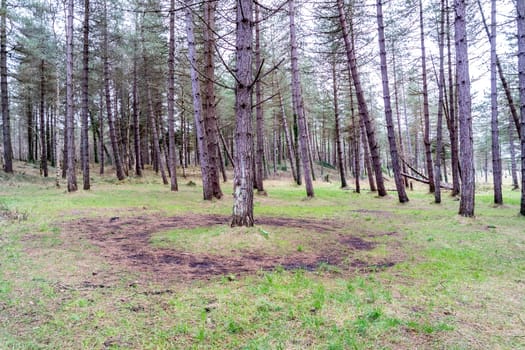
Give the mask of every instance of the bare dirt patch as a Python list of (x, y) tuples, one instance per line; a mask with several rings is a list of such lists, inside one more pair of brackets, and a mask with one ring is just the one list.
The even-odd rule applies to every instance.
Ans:
[(351, 252), (355, 250), (372, 250), (376, 243), (343, 233), (345, 225), (339, 222), (286, 218), (258, 218), (255, 224), (279, 227), (294, 227), (318, 234), (328, 234), (336, 236), (335, 244), (321, 244), (315, 252), (292, 252), (286, 255), (278, 256), (247, 250), (233, 256), (214, 254), (189, 252), (152, 246), (150, 240), (153, 233), (175, 229), (188, 229), (228, 224), (231, 217), (218, 215), (206, 215), (188, 214), (190, 215), (166, 217), (158, 215), (145, 215), (133, 217), (95, 218), (84, 218), (64, 223), (62, 227), (63, 234), (68, 236), (67, 239), (87, 239), (98, 248), (101, 255), (111, 265), (117, 265), (124, 270), (135, 272), (147, 272), (156, 280), (183, 280), (208, 279), (217, 276), (228, 276), (254, 273), (261, 270), (270, 270), (280, 266), (285, 269), (298, 269), (315, 270), (322, 264), (332, 265), (346, 269), (350, 268), (366, 271), (381, 269), (394, 265), (390, 260), (371, 263), (351, 260)]

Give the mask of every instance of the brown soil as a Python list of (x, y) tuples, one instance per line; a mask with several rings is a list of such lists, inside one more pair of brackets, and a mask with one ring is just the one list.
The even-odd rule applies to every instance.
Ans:
[(111, 266), (118, 267), (125, 271), (150, 273), (155, 280), (184, 280), (207, 279), (217, 276), (229, 276), (254, 273), (261, 270), (271, 270), (278, 266), (287, 269), (302, 269), (313, 271), (323, 264), (334, 265), (344, 269), (359, 269), (365, 271), (382, 269), (392, 266), (394, 262), (386, 261), (376, 262), (372, 265), (359, 260), (353, 261), (349, 260), (349, 253), (353, 250), (372, 250), (375, 246), (374, 242), (366, 241), (359, 237), (341, 234), (344, 226), (341, 222), (269, 217), (256, 219), (256, 224), (261, 225), (295, 227), (319, 234), (330, 234), (338, 236), (337, 243), (320, 247), (315, 253), (295, 252), (285, 256), (265, 255), (259, 252), (245, 251), (236, 256), (230, 256), (201, 253), (192, 253), (151, 246), (150, 239), (152, 234), (172, 229), (193, 228), (228, 224), (230, 217), (217, 215), (205, 215), (189, 214), (182, 216), (167, 217), (156, 215), (147, 215), (132, 217), (94, 218), (84, 218), (64, 223), (62, 232), (70, 239), (87, 239), (99, 249), (101, 255)]

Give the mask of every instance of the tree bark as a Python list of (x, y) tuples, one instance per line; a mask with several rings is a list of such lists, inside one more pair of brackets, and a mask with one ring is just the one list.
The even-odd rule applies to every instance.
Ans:
[(466, 217), (473, 217), (475, 204), (475, 175), (473, 149), (473, 140), (470, 87), (468, 48), (466, 25), (466, 0), (455, 0), (455, 21), (454, 25), (455, 31), (456, 61), (458, 85), (458, 110), (460, 147), (461, 179), (462, 187), (461, 192), (459, 214)]
[(422, 72), (423, 94), (423, 104), (424, 126), (424, 141), (427, 173), (429, 180), (429, 192), (434, 194), (435, 186), (433, 170), (431, 146), (430, 135), (430, 117), (428, 95), (427, 69), (426, 64), (426, 51), (424, 37), (424, 31), (423, 8), (422, 1), (420, 0), (419, 3), (420, 27), (422, 62)]
[(0, 24), (0, 100), (3, 126), (2, 130), (3, 134), (3, 152), (4, 164), (3, 168), (6, 173), (13, 173), (13, 155), (11, 138), (10, 123), (9, 98), (8, 83), (7, 56), (7, 36), (6, 32), (7, 22), (7, 0), (2, 0), (0, 9), (1, 13)]
[(354, 45), (350, 37), (350, 32), (348, 28), (346, 17), (344, 10), (343, 0), (337, 0), (338, 10), (338, 15), (342, 31), (344, 41), (348, 67), (351, 74), (357, 98), (360, 116), (365, 126), (369, 146), (377, 184), (378, 196), (386, 196), (387, 192), (384, 185), (384, 181), (382, 171), (379, 146), (376, 140), (374, 128), (368, 110), (365, 97), (362, 88), (358, 71)]
[(520, 102), (521, 126), (520, 124), (521, 134), (521, 199), (520, 214), (525, 216), (525, 134), (525, 79), (525, 1), (517, 1), (517, 23), (518, 45), (518, 62), (519, 80)]
[(89, 149), (88, 121), (89, 111), (89, 34), (90, 28), (89, 24), (90, 12), (90, 0), (84, 0), (84, 11), (83, 34), (83, 52), (82, 61), (83, 65), (82, 78), (82, 95), (81, 128), (81, 163), (83, 175), (83, 189), (88, 191), (90, 187)]
[(190, 64), (190, 71), (192, 86), (193, 102), (195, 123), (195, 127), (201, 170), (203, 186), (203, 196), (204, 200), (211, 200), (213, 197), (213, 190), (210, 182), (209, 169), (209, 160), (206, 133), (202, 112), (202, 102), (200, 84), (197, 70), (196, 47), (193, 24), (193, 20), (190, 6), (192, 5), (193, 1), (191, 0), (186, 0), (186, 28), (188, 44), (188, 57)]
[(41, 78), (40, 76), (40, 109), (39, 113), (40, 121), (40, 133), (41, 155), (41, 160), (40, 158), (41, 165), (41, 169), (43, 173), (44, 177), (48, 177), (48, 164), (47, 157), (48, 157), (46, 136), (45, 119), (45, 103), (44, 99), (45, 89), (44, 85), (45, 81), (44, 75), (45, 69), (45, 62), (42, 58), (41, 62), (40, 67)]
[(436, 142), (436, 159), (434, 164), (436, 169), (435, 174), (435, 191), (434, 195), (435, 199), (435, 203), (441, 203), (441, 173), (442, 139), (443, 110), (444, 102), (444, 85), (445, 81), (444, 64), (444, 37), (445, 33), (444, 22), (445, 7), (444, 0), (441, 0), (439, 37), (439, 66), (438, 89), (439, 89), (438, 96), (438, 106)]
[(277, 85), (278, 93), (278, 98), (283, 128), (285, 136), (286, 146), (287, 151), (291, 170), (294, 181), (297, 183), (297, 175), (296, 168), (294, 165), (295, 157), (293, 144), (287, 119), (280, 89), (279, 84)]
[(401, 174), (401, 167), (400, 167), (395, 134), (390, 96), (390, 92), (388, 76), (386, 50), (384, 29), (382, 5), (382, 0), (377, 0), (377, 12), (378, 32), (380, 55), (383, 95), (387, 128), (388, 139), (390, 150), (391, 160), (398, 197), (400, 203), (404, 203), (409, 201), (405, 188)]
[(68, 0), (67, 5), (66, 43), (66, 118), (67, 140), (67, 184), (68, 192), (72, 192), (77, 191), (77, 184), (75, 164), (75, 149), (74, 126), (74, 109), (73, 74), (73, 24), (74, 4), (74, 0)]
[(174, 113), (175, 103), (175, 83), (174, 79), (175, 71), (175, 0), (170, 0), (169, 29), (168, 79), (168, 94), (167, 98), (168, 118), (168, 134), (169, 138), (168, 143), (168, 154), (169, 156), (168, 161), (170, 173), (170, 187), (171, 191), (178, 191), (178, 186), (176, 172), (176, 166), (177, 162), (176, 158), (175, 135), (175, 117)]
[(338, 97), (337, 80), (336, 63), (334, 55), (332, 63), (332, 79), (333, 101), (334, 112), (335, 126), (335, 139), (337, 151), (337, 160), (340, 178), (342, 188), (346, 188), (347, 186), (344, 164), (343, 159), (343, 155), (341, 142), (339, 112)]
[[(256, 165), (255, 182), (258, 193), (265, 194), (263, 181), (264, 177), (264, 164), (263, 160), (264, 156), (264, 123), (263, 98), (262, 83), (260, 79), (255, 82), (256, 106), (256, 158), (255, 163)], [(255, 67), (261, 72), (263, 62), (261, 58), (260, 31), (260, 11), (259, 6), (257, 3), (255, 6)]]
[(136, 42), (134, 42), (133, 72), (132, 100), (132, 105), (134, 137), (134, 141), (135, 163), (134, 167), (135, 169), (135, 175), (142, 178), (142, 161), (140, 129), (138, 97), (137, 87), (138, 83), (137, 78), (137, 58), (136, 54), (137, 48)]
[(238, 0), (236, 12), (236, 97), (235, 109), (236, 113), (236, 122), (235, 133), (236, 145), (234, 159), (235, 163), (234, 170), (233, 192), (234, 200), (231, 226), (253, 226), (254, 222), (253, 211), (253, 191), (254, 175), (252, 171), (253, 163), (252, 103), (251, 99), (253, 82), (252, 73), (253, 12), (253, 0)]
[(306, 192), (308, 198), (314, 197), (314, 192), (309, 157), (309, 147), (306, 117), (302, 97), (300, 76), (298, 60), (298, 54), (296, 34), (295, 23), (295, 0), (289, 0), (290, 37), (292, 76), (292, 95), (294, 110), (297, 115), (300, 151), (304, 173)]

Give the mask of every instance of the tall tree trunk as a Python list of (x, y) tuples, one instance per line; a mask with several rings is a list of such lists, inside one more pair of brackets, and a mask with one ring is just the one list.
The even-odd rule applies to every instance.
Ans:
[(253, 191), (254, 175), (252, 171), (253, 165), (252, 104), (251, 98), (253, 82), (252, 71), (253, 13), (253, 0), (237, 0), (236, 19), (236, 98), (235, 110), (236, 114), (236, 126), (235, 131), (236, 139), (234, 175), (234, 200), (231, 226), (253, 226), (254, 222), (253, 213)]
[(377, 0), (377, 12), (378, 32), (380, 53), (381, 69), (385, 115), (387, 127), (387, 131), (390, 150), (391, 160), (398, 197), (400, 203), (404, 203), (409, 201), (405, 188), (401, 174), (401, 168), (399, 162), (392, 112), (388, 75), (384, 27), (382, 5), (382, 0)]
[(295, 24), (295, 0), (289, 0), (290, 37), (292, 76), (292, 95), (294, 110), (297, 115), (300, 151), (304, 173), (306, 192), (308, 198), (314, 197), (314, 192), (309, 157), (309, 147), (307, 125), (301, 90), (301, 85), (298, 58), (298, 54)]
[(100, 164), (99, 173), (101, 175), (103, 175), (105, 171), (105, 166), (104, 139), (104, 119), (103, 115), (104, 105), (104, 100), (105, 96), (103, 92), (101, 90), (100, 95), (100, 101), (99, 116), (98, 120), (99, 124), (99, 145), (100, 143), (99, 150), (100, 154), (99, 155)]
[(332, 81), (333, 97), (333, 101), (335, 124), (335, 139), (337, 151), (337, 160), (342, 189), (347, 187), (347, 185), (343, 157), (341, 142), (339, 112), (338, 98), (337, 81), (337, 77), (335, 55), (332, 62)]
[(290, 133), (290, 128), (289, 128), (282, 96), (280, 89), (279, 84), (277, 84), (278, 96), (281, 117), (282, 119), (282, 123), (285, 136), (286, 146), (287, 151), (291, 170), (294, 181), (297, 183), (297, 175), (296, 168), (294, 165), (295, 157), (293, 144), (292, 139)]
[(90, 28), (89, 24), (90, 12), (90, 0), (84, 0), (84, 12), (83, 35), (83, 55), (82, 59), (83, 63), (82, 80), (82, 90), (81, 133), (81, 159), (83, 175), (83, 189), (89, 191), (90, 187), (89, 149), (88, 121), (89, 111), (89, 32)]
[(41, 167), (44, 177), (48, 177), (47, 146), (46, 136), (45, 119), (45, 103), (44, 98), (45, 100), (44, 92), (45, 94), (44, 88), (45, 90), (44, 83), (44, 75), (45, 63), (43, 59), (41, 60), (40, 69), (41, 76), (40, 79), (40, 111), (39, 115), (40, 119), (40, 133), (41, 155)]
[(466, 25), (466, 0), (455, 0), (455, 21), (454, 25), (455, 31), (456, 60), (458, 83), (458, 109), (460, 140), (461, 147), (460, 150), (461, 175), (462, 185), (460, 203), (459, 214), (463, 216), (470, 217), (474, 216), (475, 198), (475, 175), (473, 149), (473, 140), (470, 87), (468, 48)]
[(134, 133), (134, 141), (135, 163), (135, 173), (137, 177), (142, 177), (142, 157), (141, 144), (140, 129), (138, 97), (137, 87), (138, 83), (137, 78), (137, 68), (136, 43), (134, 43), (134, 47), (133, 70), (132, 102), (132, 106)]
[[(256, 168), (255, 179), (255, 183), (258, 193), (263, 194), (265, 193), (263, 184), (264, 174), (263, 164), (264, 150), (264, 113), (262, 104), (263, 100), (262, 82), (259, 78), (255, 83), (256, 105), (256, 157), (255, 162)], [(260, 34), (260, 7), (257, 3), (255, 6), (255, 65), (259, 72), (262, 68)]]
[(521, 128), (521, 183), (521, 200), (520, 213), (525, 216), (525, 134), (525, 60), (525, 1), (517, 1), (517, 23), (518, 45), (518, 60), (519, 82), (520, 100)]
[(384, 185), (384, 181), (382, 171), (379, 145), (376, 140), (374, 128), (372, 124), (371, 116), (369, 114), (357, 67), (357, 62), (354, 47), (353, 40), (350, 39), (350, 32), (348, 28), (346, 17), (344, 10), (343, 0), (337, 0), (338, 10), (338, 14), (345, 46), (348, 67), (351, 74), (357, 98), (360, 116), (364, 123), (373, 164), (377, 184), (378, 196), (386, 196), (387, 192)]
[(516, 154), (515, 149), (514, 136), (515, 126), (512, 119), (509, 119), (508, 124), (509, 145), (511, 160), (510, 158), (511, 164), (512, 189), (514, 190), (519, 189), (519, 185), (517, 171)]
[(10, 126), (8, 81), (7, 60), (7, 36), (6, 32), (7, 22), (7, 0), (1, 0), (0, 29), (0, 94), (3, 129), (3, 147), (4, 171), (8, 173), (13, 173), (13, 166), (12, 162), (13, 156)]
[(211, 200), (213, 197), (213, 189), (210, 182), (209, 167), (209, 161), (206, 130), (202, 113), (201, 90), (197, 69), (196, 48), (193, 25), (193, 20), (190, 6), (191, 6), (194, 0), (186, 0), (186, 28), (188, 44), (188, 57), (190, 64), (190, 72), (192, 85), (193, 105), (194, 109), (195, 127), (201, 170), (203, 186), (203, 196), (204, 200)]
[(491, 0), (491, 36), (490, 40), (491, 52), (491, 124), (492, 146), (492, 160), (493, 174), (494, 196), (494, 203), (499, 205), (503, 204), (502, 183), (502, 174), (501, 155), (499, 141), (498, 112), (498, 106), (497, 97), (498, 93), (497, 88), (497, 75), (496, 36), (496, 0)]
[(116, 173), (118, 180), (123, 180), (125, 177), (118, 145), (115, 124), (113, 117), (112, 105), (110, 87), (110, 76), (109, 55), (108, 48), (109, 44), (107, 22), (107, 7), (106, 0), (104, 0), (103, 5), (104, 14), (103, 36), (103, 68), (105, 95), (108, 124), (110, 133), (110, 140), (112, 145), (114, 165), (116, 169)]
[(370, 156), (369, 143), (367, 139), (366, 130), (363, 120), (362, 119), (360, 123), (361, 137), (364, 153), (363, 151), (364, 164), (369, 182), (370, 192), (376, 192), (377, 190), (376, 183), (374, 177), (374, 172), (370, 160)]
[(447, 127), (449, 131), (451, 146), (451, 165), (453, 185), (452, 196), (456, 196), (460, 194), (459, 146), (458, 129), (458, 117), (456, 111), (456, 101), (455, 97), (457, 90), (457, 86), (454, 82), (453, 73), (452, 56), (451, 39), (450, 30), (451, 32), (450, 19), (450, 12), (448, 0), (446, 0), (447, 14), (446, 18), (447, 36), (447, 50), (448, 72), (448, 78), (449, 86)]
[(178, 186), (176, 174), (176, 166), (177, 162), (176, 158), (175, 135), (175, 118), (174, 114), (175, 102), (175, 84), (174, 80), (175, 68), (175, 0), (170, 0), (169, 29), (169, 45), (168, 68), (168, 94), (167, 98), (168, 118), (168, 134), (169, 138), (168, 146), (170, 178), (171, 191), (178, 191)]
[(439, 39), (439, 66), (438, 89), (439, 89), (438, 96), (438, 114), (437, 127), (436, 140), (435, 181), (435, 203), (441, 203), (441, 173), (442, 137), (443, 112), (444, 102), (444, 85), (445, 81), (444, 64), (444, 38), (445, 32), (444, 23), (445, 7), (444, 0), (441, 0), (440, 20)]
[(66, 118), (67, 140), (67, 182), (68, 192), (72, 192), (77, 191), (77, 184), (75, 164), (75, 154), (74, 115), (74, 109), (73, 74), (73, 24), (74, 4), (74, 0), (68, 0), (67, 5), (66, 43)]
[(422, 1), (419, 0), (420, 29), (421, 43), (422, 74), (423, 90), (423, 104), (424, 126), (424, 140), (427, 174), (429, 182), (429, 192), (434, 194), (435, 186), (433, 170), (431, 146), (430, 135), (430, 117), (428, 95), (427, 70), (426, 65), (426, 51), (424, 38), (425, 34), (424, 31), (423, 8)]
[(351, 83), (349, 87), (350, 108), (352, 124), (354, 144), (353, 143), (354, 151), (354, 165), (355, 187), (355, 192), (360, 194), (360, 187), (361, 165), (361, 155), (360, 151), (361, 139), (361, 129), (359, 120), (356, 120), (354, 100)]
[(204, 114), (204, 122), (206, 141), (208, 152), (208, 171), (209, 181), (213, 197), (221, 199), (223, 195), (220, 185), (220, 177), (218, 167), (220, 163), (219, 156), (220, 151), (218, 134), (215, 88), (215, 15), (217, 2), (213, 1), (208, 1), (204, 3), (204, 47), (205, 71), (206, 79), (205, 83)]

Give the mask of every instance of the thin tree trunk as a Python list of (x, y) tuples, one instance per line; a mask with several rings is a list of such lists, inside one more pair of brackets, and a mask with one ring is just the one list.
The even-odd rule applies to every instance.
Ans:
[(133, 106), (132, 106), (134, 133), (134, 140), (135, 162), (135, 173), (137, 177), (142, 177), (142, 158), (140, 130), (139, 111), (137, 85), (138, 85), (137, 78), (137, 68), (136, 43), (134, 43), (134, 53), (135, 51), (133, 62), (133, 83), (132, 90)]
[(520, 213), (525, 216), (525, 134), (525, 79), (525, 1), (517, 1), (517, 23), (518, 45), (518, 63), (519, 79), (520, 101), (521, 127), (521, 181), (521, 200)]
[(440, 20), (439, 39), (439, 66), (438, 89), (439, 89), (438, 96), (438, 114), (437, 127), (436, 140), (435, 181), (435, 203), (441, 203), (441, 173), (442, 137), (443, 112), (444, 100), (444, 85), (445, 81), (444, 64), (444, 22), (445, 7), (444, 0), (441, 0)]
[(357, 62), (354, 47), (353, 40), (350, 39), (350, 32), (348, 28), (346, 17), (344, 10), (343, 0), (337, 0), (338, 10), (339, 14), (338, 15), (342, 31), (347, 57), (347, 62), (354, 86), (356, 92), (361, 119), (363, 120), (365, 126), (377, 184), (378, 194), (380, 196), (386, 196), (387, 192), (384, 185), (384, 181), (382, 171), (379, 146), (376, 140), (374, 128), (372, 124), (371, 116), (369, 114), (363, 90), (362, 89), (359, 74), (357, 68)]
[[(394, 80), (394, 96), (396, 108), (396, 115), (398, 132), (399, 148), (400, 153), (402, 158), (406, 158), (406, 156), (404, 148), (404, 144), (402, 134), (401, 121), (399, 103), (399, 97), (397, 75), (396, 57), (395, 52), (394, 44), (392, 41), (392, 61)], [(402, 161), (402, 172), (407, 173), (406, 165)], [(408, 178), (404, 178), (405, 187), (409, 186)]]
[(455, 0), (455, 21), (454, 25), (455, 31), (456, 57), (456, 61), (458, 81), (458, 108), (460, 139), (461, 148), (460, 151), (461, 173), (462, 185), (460, 203), (459, 214), (463, 216), (470, 217), (474, 216), (475, 198), (475, 175), (473, 149), (473, 136), (472, 125), (471, 102), (469, 69), (468, 48), (466, 26), (466, 0)]
[(39, 115), (40, 119), (40, 132), (41, 154), (41, 168), (43, 172), (44, 177), (48, 177), (47, 146), (46, 136), (45, 119), (45, 103), (44, 98), (45, 100), (44, 92), (45, 94), (44, 88), (45, 90), (44, 83), (44, 75), (45, 63), (43, 59), (41, 60), (40, 69), (41, 76), (40, 83), (40, 111)]
[(297, 115), (299, 138), (300, 152), (302, 160), (307, 197), (309, 198), (314, 197), (314, 192), (308, 150), (309, 146), (306, 119), (301, 90), (300, 72), (299, 71), (297, 42), (295, 28), (295, 0), (289, 0), (290, 37), (292, 76), (292, 95), (294, 110)]
[(236, 14), (236, 82), (236, 102), (235, 106), (236, 116), (236, 126), (235, 131), (236, 139), (234, 175), (234, 200), (231, 226), (253, 226), (254, 222), (253, 213), (253, 191), (254, 175), (252, 171), (253, 165), (252, 104), (251, 98), (253, 82), (252, 71), (253, 13), (253, 0), (238, 0)]
[(77, 185), (75, 163), (74, 113), (73, 107), (74, 109), (73, 100), (74, 96), (73, 87), (73, 24), (74, 2), (73, 0), (68, 0), (67, 5), (66, 43), (66, 118), (67, 140), (67, 182), (68, 192), (72, 192), (77, 191)]
[(170, 0), (169, 29), (169, 46), (168, 69), (168, 94), (167, 98), (168, 118), (168, 155), (169, 153), (168, 161), (170, 173), (170, 186), (171, 191), (178, 191), (178, 186), (176, 174), (176, 166), (177, 162), (176, 158), (175, 137), (175, 118), (174, 114), (175, 102), (175, 84), (174, 80), (175, 70), (175, 0)]
[(285, 112), (285, 108), (283, 102), (281, 93), (279, 85), (277, 85), (278, 93), (278, 97), (283, 127), (285, 135), (286, 143), (290, 165), (291, 170), (294, 181), (297, 183), (297, 176), (296, 168), (294, 165), (295, 158), (294, 149), (291, 136), (289, 127)]
[(13, 173), (13, 155), (11, 138), (10, 123), (8, 80), (7, 59), (7, 36), (6, 32), (7, 22), (7, 0), (2, 0), (0, 9), (1, 13), (0, 24), (0, 94), (3, 129), (3, 150), (4, 166), (3, 168), (6, 173)]
[(337, 77), (336, 66), (335, 58), (334, 56), (332, 63), (332, 81), (333, 97), (333, 101), (335, 124), (335, 137), (337, 152), (337, 160), (342, 189), (347, 187), (347, 185), (342, 151), (340, 130), (339, 109), (338, 102)]
[(516, 155), (514, 139), (514, 134), (515, 126), (512, 119), (509, 119), (508, 129), (509, 139), (509, 144), (511, 160), (511, 164), (512, 188), (514, 190), (519, 189), (519, 185), (517, 171)]
[(454, 83), (452, 61), (452, 54), (450, 28), (450, 20), (448, 0), (446, 0), (447, 11), (446, 26), (448, 28), (447, 35), (447, 50), (448, 70), (449, 92), (447, 127), (449, 131), (451, 146), (451, 164), (453, 187), (451, 195), (456, 196), (460, 194), (460, 182), (459, 149), (458, 126), (458, 117), (456, 113), (456, 101), (455, 96), (457, 87)]
[(377, 190), (375, 181), (374, 176), (374, 174), (370, 160), (369, 142), (367, 140), (366, 130), (364, 124), (365, 123), (361, 120), (360, 126), (361, 132), (361, 136), (364, 152), (363, 154), (365, 166), (369, 182), (370, 190), (372, 192), (376, 192)]
[(354, 100), (351, 83), (349, 87), (350, 91), (349, 95), (350, 101), (350, 108), (352, 124), (353, 131), (354, 145), (354, 160), (355, 192), (360, 194), (360, 186), (361, 164), (361, 155), (360, 151), (361, 139), (361, 128), (359, 120), (356, 120)]
[[(256, 155), (255, 166), (256, 164), (255, 182), (258, 193), (265, 194), (263, 182), (264, 176), (263, 162), (264, 150), (264, 113), (262, 104), (263, 100), (262, 82), (258, 79), (255, 83), (256, 105)], [(259, 23), (260, 21), (260, 11), (259, 6), (257, 3), (255, 6), (255, 66), (260, 72), (263, 63), (261, 58), (260, 27)]]
[(83, 52), (82, 61), (83, 65), (82, 78), (82, 100), (81, 123), (81, 161), (83, 176), (83, 189), (89, 191), (90, 187), (89, 149), (88, 121), (89, 111), (89, 32), (90, 28), (89, 24), (90, 12), (90, 0), (84, 0), (84, 11), (83, 34)]
[(204, 200), (211, 200), (213, 197), (213, 190), (211, 186), (209, 172), (209, 160), (206, 133), (206, 130), (202, 114), (201, 90), (197, 71), (196, 46), (194, 35), (192, 14), (190, 7), (194, 1), (188, 0), (186, 2), (186, 28), (188, 44), (188, 57), (190, 64), (190, 70), (192, 86), (193, 102), (196, 134), (203, 185), (203, 194)]
[(383, 92), (388, 138), (390, 149), (391, 160), (398, 197), (400, 203), (404, 203), (409, 201), (405, 188), (401, 174), (401, 169), (399, 162), (392, 112), (387, 66), (386, 48), (385, 41), (383, 17), (382, 4), (382, 0), (377, 0), (377, 12), (378, 32), (380, 53), (381, 69)]
[(102, 91), (100, 94), (100, 98), (99, 119), (98, 117), (99, 125), (99, 141), (100, 145), (99, 150), (100, 154), (99, 156), (100, 162), (99, 175), (103, 175), (105, 171), (105, 167), (104, 138), (104, 117), (103, 113), (104, 107), (104, 95)]
[(423, 15), (423, 6), (421, 0), (419, 2), (420, 26), (422, 62), (422, 71), (423, 93), (424, 134), (424, 140), (426, 163), (426, 168), (429, 181), (429, 192), (434, 194), (435, 186), (433, 170), (431, 146), (430, 135), (430, 117), (428, 95), (428, 90), (426, 60), (426, 51), (424, 37), (425, 37)]

